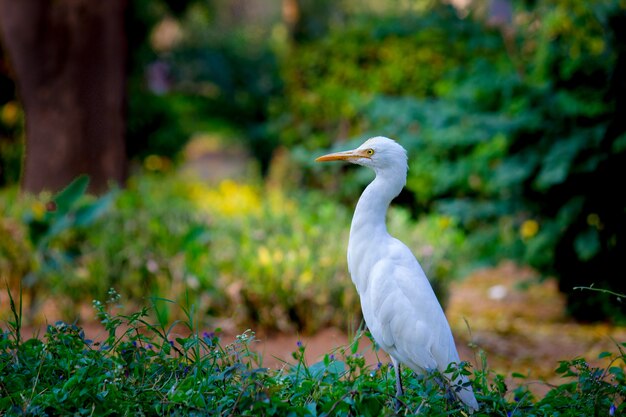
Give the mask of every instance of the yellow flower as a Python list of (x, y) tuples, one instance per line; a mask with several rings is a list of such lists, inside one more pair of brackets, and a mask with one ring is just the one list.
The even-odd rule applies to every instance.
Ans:
[(250, 185), (243, 184), (239, 184), (231, 180), (224, 180), (219, 184), (217, 188), (211, 188), (202, 184), (195, 184), (190, 186), (190, 195), (201, 207), (209, 212), (228, 217), (242, 216), (260, 212), (261, 208), (261, 199), (260, 192)]
[(5, 125), (10, 126), (14, 126), (17, 122), (19, 115), (19, 109), (18, 104), (12, 101), (7, 103), (1, 108), (0, 113), (0, 119)]
[(270, 265), (271, 261), (271, 256), (269, 250), (264, 246), (260, 246), (258, 249), (258, 255), (259, 263), (264, 266)]
[(587, 221), (588, 225), (592, 226), (598, 229), (602, 229), (603, 227), (602, 223), (601, 223), (599, 215), (595, 213), (592, 213), (587, 216)]
[(39, 201), (36, 201), (32, 206), (31, 208), (35, 219), (39, 220), (43, 219), (44, 215), (45, 215), (46, 209), (45, 205)]
[(441, 229), (446, 229), (451, 225), (452, 221), (450, 217), (446, 216), (441, 216), (438, 220), (438, 224)]
[(168, 166), (168, 161), (164, 158), (160, 156), (156, 155), (149, 155), (144, 161), (144, 165), (147, 170), (152, 171), (161, 171)]
[(531, 219), (523, 222), (520, 228), (520, 234), (523, 239), (528, 239), (533, 237), (538, 233), (539, 229), (539, 225), (537, 221)]
[(275, 263), (279, 263), (283, 262), (284, 258), (284, 254), (283, 253), (280, 249), (276, 249), (273, 254), (273, 258)]
[(302, 272), (300, 276), (300, 279), (301, 283), (305, 284), (309, 284), (313, 279), (313, 275), (311, 271), (309, 270), (305, 270), (307, 271)]

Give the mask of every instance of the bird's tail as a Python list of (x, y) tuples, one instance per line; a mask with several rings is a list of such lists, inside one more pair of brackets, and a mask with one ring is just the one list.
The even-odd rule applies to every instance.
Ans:
[(451, 387), (452, 390), (455, 396), (469, 408), (471, 412), (478, 411), (479, 407), (472, 388), (470, 384), (468, 379), (464, 376), (459, 376), (454, 382)]

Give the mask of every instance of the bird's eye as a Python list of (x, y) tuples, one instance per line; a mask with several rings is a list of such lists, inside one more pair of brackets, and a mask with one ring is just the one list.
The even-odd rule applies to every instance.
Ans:
[(370, 148), (371, 149), (368, 149), (367, 148), (366, 153), (368, 156), (372, 156), (374, 154), (374, 150)]

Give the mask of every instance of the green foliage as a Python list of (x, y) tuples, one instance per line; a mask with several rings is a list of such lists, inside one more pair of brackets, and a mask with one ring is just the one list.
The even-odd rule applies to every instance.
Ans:
[(127, 86), (128, 91), (126, 128), (127, 144), (127, 153), (130, 158), (144, 158), (149, 155), (154, 154), (174, 158), (189, 139), (190, 135), (186, 125), (181, 123), (181, 116), (177, 102), (187, 98), (159, 91), (155, 92), (150, 89), (149, 68), (159, 61), (159, 55), (151, 41), (151, 33), (161, 20), (172, 14), (177, 14), (184, 10), (192, 1), (186, 0), (175, 2), (168, 0), (138, 0), (130, 3), (126, 15), (126, 38), (128, 45), (128, 66), (129, 70)]
[[(348, 277), (345, 259), (349, 218), (345, 209), (324, 199), (320, 195), (303, 193), (298, 196), (286, 196), (276, 189), (265, 189), (263, 194), (256, 194), (247, 214), (232, 216), (229, 211), (209, 209), (215, 217), (214, 230), (217, 239), (213, 248), (212, 256), (217, 265), (222, 283), (231, 294), (229, 309), (246, 322), (252, 322), (273, 330), (311, 332), (332, 324), (348, 327), (359, 318), (357, 296)], [(245, 188), (222, 184), (219, 197), (224, 200), (235, 193), (246, 193)], [(311, 315), (311, 311), (318, 311), (314, 319)], [(240, 206), (239, 210), (246, 210), (246, 206)]]
[[(209, 278), (213, 270), (207, 264), (209, 231), (207, 225), (191, 207), (183, 183), (167, 183), (161, 175), (144, 180), (131, 179), (126, 190), (120, 191), (110, 211), (84, 235), (78, 253), (77, 263), (65, 272), (66, 279), (62, 291), (76, 302), (102, 295), (114, 285), (136, 300), (151, 295), (160, 295), (173, 292), (183, 301), (186, 291), (202, 288), (209, 295), (213, 287)], [(165, 192), (158, 191), (164, 184), (168, 184)]]
[(274, 138), (267, 134), (263, 125), (268, 117), (268, 104), (271, 98), (280, 95), (282, 82), (279, 76), (278, 65), (271, 37), (271, 22), (245, 21), (244, 17), (231, 17), (232, 21), (225, 16), (230, 12), (223, 11), (225, 21), (216, 18), (216, 13), (205, 3), (197, 2), (179, 19), (181, 38), (162, 58), (171, 68), (172, 87), (176, 91), (201, 105), (202, 111), (198, 112), (198, 118), (210, 117), (223, 119), (238, 127), (246, 133), (242, 138), (254, 156), (261, 164), (262, 171), (266, 170), (276, 144)]
[(54, 196), (52, 200), (48, 202), (43, 212), (38, 212), (39, 208), (34, 208), (32, 212), (26, 214), (24, 221), (28, 229), (30, 240), (38, 251), (45, 252), (46, 248), (52, 240), (68, 230), (79, 227), (89, 226), (107, 209), (114, 195), (112, 192), (96, 201), (89, 202), (81, 201), (87, 189), (90, 177), (83, 175), (77, 178), (66, 187)]
[[(514, 257), (537, 268), (542, 274), (558, 274), (561, 288), (567, 292), (570, 311), (579, 318), (594, 319), (605, 317), (623, 320), (623, 310), (603, 294), (581, 296), (571, 290), (574, 286), (594, 284), (601, 287), (624, 292), (624, 281), (613, 272), (619, 269), (624, 216), (625, 200), (597, 186), (624, 175), (624, 153), (615, 145), (626, 130), (620, 115), (620, 98), (626, 90), (614, 81), (619, 71), (620, 34), (615, 25), (625, 17), (614, 2), (595, 2), (569, 9), (565, 3), (548, 10), (541, 3), (534, 12), (545, 11), (544, 24), (537, 36), (540, 41), (532, 66), (533, 76), (525, 79), (492, 66), (480, 65), (438, 104), (439, 114), (449, 118), (444, 125), (433, 124), (432, 118), (417, 118), (422, 124), (421, 132), (412, 141), (429, 143), (446, 160), (424, 175), (438, 175), (431, 200), (435, 200), (439, 210), (460, 217), (475, 236), (497, 236), (493, 243), (505, 245), (506, 250), (477, 244), (484, 254)], [(464, 108), (463, 119), (452, 116), (455, 108)], [(542, 47), (550, 48), (550, 54), (542, 55)], [(446, 184), (446, 177), (454, 180)], [(424, 107), (432, 103), (420, 103)]]
[(295, 46), (282, 60), (282, 73), (286, 95), (273, 103), (274, 128), (285, 145), (303, 144), (309, 149), (327, 147), (338, 134), (341, 138), (362, 131), (367, 122), (359, 117), (363, 104), (369, 102), (375, 94), (392, 95), (410, 95), (416, 97), (430, 97), (436, 94), (437, 82), (442, 75), (462, 65), (474, 55), (489, 56), (493, 51), (492, 44), (499, 39), (490, 32), (480, 34), (486, 30), (469, 19), (460, 20), (451, 6), (439, 4), (425, 14), (408, 13), (402, 16), (363, 16), (350, 19), (349, 23), (337, 27), (321, 39)]
[[(352, 344), (328, 354), (319, 362), (310, 365), (304, 358), (305, 348), (300, 342), (293, 353), (294, 361), (277, 370), (264, 368), (258, 355), (253, 351), (254, 333), (248, 330), (226, 346), (220, 341), (219, 332), (201, 332), (195, 323), (196, 311), (184, 309), (184, 334), (174, 333), (174, 327), (150, 321), (147, 307), (129, 315), (119, 312), (120, 295), (111, 289), (108, 302), (93, 301), (96, 315), (109, 336), (100, 341), (89, 340), (80, 327), (60, 322), (50, 325), (41, 339), (22, 339), (19, 326), (10, 325), (0, 338), (0, 413), (7, 416), (20, 415), (279, 415), (312, 416), (348, 415), (365, 416), (395, 415), (395, 378), (392, 367), (384, 365), (368, 366), (359, 350), (359, 337)], [(544, 398), (537, 401), (528, 390), (529, 381), (512, 391), (506, 387), (505, 377), (487, 369), (484, 354), (481, 370), (472, 370), (467, 363), (451, 364), (450, 371), (469, 375), (481, 408), (475, 416), (540, 416), (621, 415), (625, 411), (626, 383), (623, 367), (624, 354), (623, 345), (618, 345), (616, 354), (604, 352), (599, 357), (612, 360), (606, 368), (593, 368), (582, 359), (561, 362), (556, 372), (564, 378), (561, 385), (553, 386)], [(405, 393), (400, 399), (400, 415), (449, 416), (466, 416), (467, 412), (461, 405), (450, 401), (439, 383), (441, 377), (435, 373), (418, 376), (404, 369)], [(12, 302), (13, 315), (19, 320), (21, 313)]]
[[(455, 218), (467, 234), (467, 245), (478, 264), (508, 258), (533, 266), (543, 275), (558, 275), (561, 289), (568, 294), (568, 308), (577, 318), (625, 320), (624, 309), (605, 293), (580, 295), (572, 287), (594, 285), (624, 293), (626, 284), (619, 273), (625, 240), (625, 194), (603, 186), (625, 176), (626, 156), (625, 88), (622, 75), (626, 60), (624, 28), (626, 16), (618, 0), (565, 1), (541, 1), (518, 5), (514, 12), (515, 26), (496, 33), (471, 15), (463, 20), (436, 7), (419, 16), (394, 18), (397, 24), (390, 30), (384, 17), (369, 25), (341, 27), (324, 39), (305, 45), (300, 56), (288, 61), (285, 73), (288, 106), (279, 108), (283, 142), (308, 147), (328, 146), (333, 136), (353, 138), (340, 148), (356, 145), (368, 136), (383, 135), (395, 138), (409, 150), (408, 195), (401, 195), (399, 201), (409, 206), (415, 215), (437, 213)], [(353, 200), (367, 178), (349, 172), (338, 186), (344, 199)], [(326, 175), (311, 167), (314, 184), (337, 184), (336, 171)], [(400, 53), (379, 56), (398, 41)], [(386, 69), (392, 69), (400, 83), (389, 83)], [(428, 65), (415, 61), (426, 55)]]
[[(22, 213), (22, 220), (26, 230), (23, 234), (10, 233), (10, 228), (6, 235), (7, 239), (2, 245), (3, 252), (9, 255), (5, 259), (9, 270), (17, 274), (23, 273), (25, 276), (7, 277), (7, 281), (12, 283), (16, 280), (22, 280), (20, 284), (29, 290), (31, 307), (35, 309), (39, 301), (38, 294), (40, 290), (53, 291), (58, 287), (57, 279), (67, 268), (71, 267), (79, 249), (74, 236), (79, 236), (81, 232), (95, 223), (110, 206), (115, 195), (114, 190), (98, 199), (85, 198), (85, 193), (90, 179), (84, 175), (79, 177), (45, 203), (36, 201)], [(18, 239), (23, 237), (24, 241)]]
[[(129, 181), (126, 189), (113, 191), (97, 199), (85, 196), (86, 177), (79, 178), (53, 199), (56, 204), (30, 198), (22, 205), (16, 204), (12, 193), (6, 192), (0, 200), (0, 206), (10, 207), (4, 220), (1, 264), (13, 277), (8, 280), (15, 289), (21, 281), (32, 301), (43, 300), (49, 295), (64, 299), (61, 313), (71, 321), (84, 300), (101, 297), (112, 287), (118, 288), (134, 302), (139, 303), (148, 296), (167, 297), (179, 303), (193, 303), (211, 316), (230, 317), (241, 326), (254, 324), (260, 329), (311, 333), (329, 325), (353, 329), (360, 321), (358, 298), (347, 271), (346, 258), (350, 211), (317, 192), (294, 192), (288, 195), (278, 188), (225, 181), (213, 187), (194, 179), (170, 173), (138, 176)], [(404, 210), (391, 210), (389, 218), (389, 229), (413, 248), (431, 279), (441, 299), (445, 303), (448, 283), (453, 275), (463, 237), (451, 218), (435, 216), (415, 224)], [(171, 319), (171, 304), (158, 302), (160, 318)]]

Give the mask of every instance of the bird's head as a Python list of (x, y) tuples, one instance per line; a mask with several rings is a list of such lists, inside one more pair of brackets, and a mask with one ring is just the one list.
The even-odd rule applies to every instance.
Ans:
[(341, 160), (372, 168), (377, 174), (383, 171), (401, 171), (406, 177), (407, 163), (407, 154), (405, 149), (395, 141), (386, 137), (378, 136), (369, 139), (356, 149), (324, 155), (316, 159), (317, 162)]

